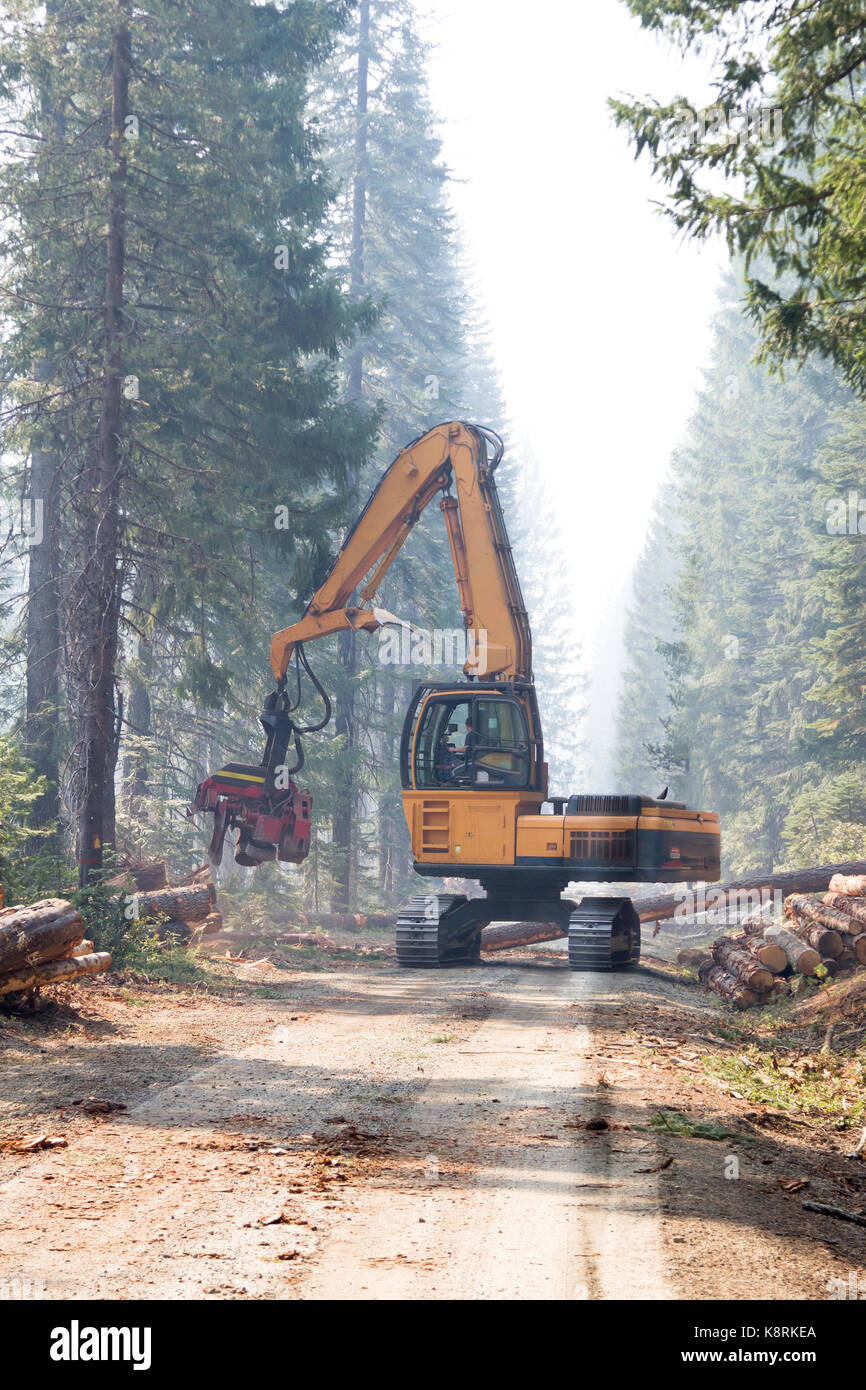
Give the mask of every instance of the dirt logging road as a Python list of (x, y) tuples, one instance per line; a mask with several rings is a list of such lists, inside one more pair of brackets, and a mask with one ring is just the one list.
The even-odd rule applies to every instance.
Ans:
[[(851, 1137), (750, 1100), (705, 1059), (731, 1060), (744, 1044), (726, 1036), (718, 1004), (691, 990), (645, 975), (571, 974), (560, 950), (487, 962), (475, 970), (406, 973), (372, 959), (324, 973), (226, 965), (221, 992), (77, 986), (57, 1021), (8, 1019), (0, 1029), (0, 1054), (7, 1081), (0, 1133), (0, 1279), (38, 1280), (47, 1298), (536, 1299), (823, 1298), (854, 1270), (865, 1281), (862, 1229), (803, 1209), (803, 1196), (849, 1208), (864, 1203), (866, 1168), (847, 1157)], [(67, 1144), (22, 1153), (22, 1136), (62, 1136)]]

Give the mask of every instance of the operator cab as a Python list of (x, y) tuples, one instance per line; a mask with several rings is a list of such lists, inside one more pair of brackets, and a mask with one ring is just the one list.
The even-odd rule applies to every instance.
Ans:
[(530, 788), (535, 784), (535, 770), (540, 751), (530, 723), (534, 710), (534, 690), (531, 701), (510, 686), (492, 687), (478, 683), (461, 687), (421, 687), (411, 703), (404, 728), (401, 763), (404, 788), (449, 790), (472, 789)]

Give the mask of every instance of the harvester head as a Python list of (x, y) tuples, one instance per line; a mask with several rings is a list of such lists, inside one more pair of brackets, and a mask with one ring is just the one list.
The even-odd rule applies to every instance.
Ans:
[[(229, 830), (237, 830), (235, 861), (243, 866), (254, 866), (277, 859), (283, 862), (301, 863), (309, 852), (312, 797), (309, 791), (300, 791), (289, 773), (298, 771), (303, 761), (296, 729), (289, 713), (279, 707), (281, 695), (277, 692), (270, 697), (260, 717), (268, 737), (262, 764), (229, 763), (200, 783), (188, 815), (202, 812), (214, 814), (214, 826), (209, 848), (210, 861), (216, 865), (221, 863), (225, 838)], [(293, 738), (298, 755), (295, 766), (289, 771), (285, 763), (286, 751)]]

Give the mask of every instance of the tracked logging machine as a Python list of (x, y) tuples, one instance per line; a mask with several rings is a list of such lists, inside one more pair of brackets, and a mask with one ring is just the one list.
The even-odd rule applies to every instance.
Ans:
[[(638, 795), (549, 795), (541, 725), (532, 673), (531, 634), (493, 476), (503, 454), (500, 437), (481, 427), (458, 422), (439, 425), (406, 447), (388, 467), (301, 620), (273, 637), (269, 656), (277, 684), (260, 716), (268, 738), (261, 765), (229, 764), (200, 785), (192, 809), (214, 814), (211, 859), (219, 863), (227, 831), (237, 831), (235, 859), (246, 866), (277, 859), (298, 864), (308, 853), (312, 797), (293, 782), (303, 763), (301, 735), (323, 728), (330, 718), (330, 701), (310, 666), (303, 644), (347, 630), (372, 632), (397, 619), (372, 605), (377, 589), (425, 507), (439, 493), (470, 648), (463, 679), (419, 686), (407, 711), (399, 754), (403, 803), (418, 875), (477, 880), (483, 892), (477, 897), (433, 892), (416, 896), (397, 918), (397, 956), (403, 967), (470, 965), (478, 961), (482, 928), (494, 921), (559, 921), (567, 933), (569, 964), (574, 970), (605, 970), (634, 964), (641, 948), (639, 918), (629, 898), (597, 895), (574, 902), (561, 896), (569, 883), (714, 881), (720, 872), (720, 828), (716, 814), (690, 810), (680, 803)], [(303, 675), (311, 679), (325, 706), (320, 722), (303, 728), (297, 722)], [(290, 745), (294, 750), (294, 766), (285, 764)]]

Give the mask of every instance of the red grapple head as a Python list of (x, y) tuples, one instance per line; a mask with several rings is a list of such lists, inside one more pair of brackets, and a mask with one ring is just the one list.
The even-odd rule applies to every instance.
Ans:
[(266, 782), (265, 766), (230, 763), (199, 784), (190, 812), (214, 813), (214, 829), (209, 848), (209, 856), (213, 864), (221, 863), (224, 839), (230, 828), (238, 831), (235, 861), (243, 865), (254, 866), (277, 859), (283, 862), (301, 863), (309, 853), (312, 794), (308, 791), (300, 791), (293, 781), (269, 791)]

